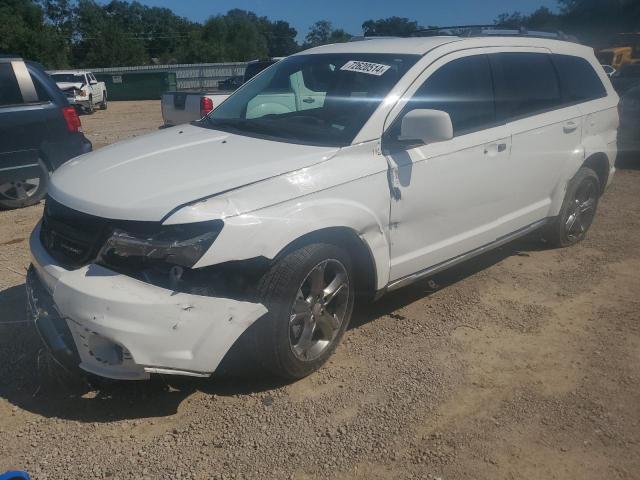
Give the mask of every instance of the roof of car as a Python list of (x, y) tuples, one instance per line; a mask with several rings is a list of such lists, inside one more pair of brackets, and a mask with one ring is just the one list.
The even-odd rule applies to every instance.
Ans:
[(576, 52), (584, 52), (587, 47), (576, 43), (561, 40), (523, 36), (484, 36), (468, 37), (446, 36), (427, 36), (425, 37), (410, 37), (406, 38), (394, 37), (365, 37), (356, 41), (326, 45), (313, 48), (299, 53), (306, 54), (335, 53), (375, 53), (410, 54), (423, 55), (436, 48), (446, 44), (459, 43), (459, 48), (475, 48), (497, 46), (509, 46), (520, 47), (524, 46), (548, 48), (552, 51), (557, 48), (568, 49), (576, 49)]
[(365, 37), (358, 41), (325, 45), (317, 47), (305, 51), (302, 53), (390, 53), (419, 54), (421, 55), (438, 46), (449, 43), (462, 40), (458, 37), (448, 36), (432, 37), (398, 38), (390, 37)]

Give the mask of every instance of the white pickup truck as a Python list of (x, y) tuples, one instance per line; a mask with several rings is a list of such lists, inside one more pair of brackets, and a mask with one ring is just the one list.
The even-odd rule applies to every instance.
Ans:
[[(202, 118), (220, 105), (225, 100), (230, 96), (232, 92), (216, 90), (205, 90), (203, 91), (171, 91), (163, 94), (161, 100), (161, 107), (164, 124), (166, 126), (172, 126), (191, 122)], [(281, 57), (275, 57), (265, 60), (256, 60), (249, 62), (245, 71), (242, 82), (245, 83), (263, 70), (281, 59)], [(223, 83), (219, 81), (219, 85)]]
[(171, 91), (163, 94), (161, 98), (161, 107), (164, 124), (167, 127), (191, 122), (200, 119), (209, 113), (230, 96), (231, 93), (211, 91)]
[(91, 72), (75, 70), (77, 71), (54, 71), (48, 72), (65, 95), (70, 104), (83, 109), (88, 113), (93, 113), (97, 104), (103, 110), (107, 109), (107, 90), (104, 82), (99, 82)]

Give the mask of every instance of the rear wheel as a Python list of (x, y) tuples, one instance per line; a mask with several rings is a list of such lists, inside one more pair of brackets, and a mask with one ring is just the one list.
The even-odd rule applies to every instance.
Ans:
[(587, 167), (582, 167), (570, 181), (567, 190), (560, 213), (546, 229), (543, 236), (552, 246), (559, 247), (569, 246), (583, 240), (594, 219), (601, 190), (598, 176), (593, 170)]
[(297, 379), (308, 375), (322, 366), (331, 355), (339, 343), (349, 323), (353, 308), (354, 290), (351, 260), (344, 250), (334, 245), (317, 243), (302, 247), (287, 254), (275, 263), (260, 281), (258, 291), (262, 302), (270, 312), (258, 322), (255, 339), (259, 361), (274, 374), (289, 379)]
[(100, 107), (102, 111), (103, 110), (107, 110), (107, 95), (106, 91), (103, 95), (103, 100)]
[(47, 188), (49, 181), (49, 173), (48, 169), (42, 160), (39, 160), (40, 172), (38, 177), (27, 179), (21, 179), (0, 184), (0, 207), (8, 209), (19, 208), (29, 206), (38, 203), (46, 194)]

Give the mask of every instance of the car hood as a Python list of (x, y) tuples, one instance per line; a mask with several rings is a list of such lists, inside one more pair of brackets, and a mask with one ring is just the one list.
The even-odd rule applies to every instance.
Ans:
[(73, 159), (66, 163), (53, 174), (48, 193), (59, 202), (75, 210), (106, 218), (128, 220), (159, 221), (176, 208), (191, 202), (325, 161), (337, 152), (339, 148), (302, 145), (253, 138), (190, 125), (181, 125), (109, 146)]
[(60, 89), (64, 91), (73, 88), (77, 89), (81, 89), (84, 84), (79, 82), (78, 83), (64, 82), (58, 82), (57, 85)]

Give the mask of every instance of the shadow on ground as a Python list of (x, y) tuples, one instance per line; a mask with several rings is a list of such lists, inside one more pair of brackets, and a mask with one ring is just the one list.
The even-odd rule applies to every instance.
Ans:
[[(91, 383), (80, 375), (70, 375), (55, 364), (43, 347), (35, 329), (26, 319), (24, 283), (0, 292), (0, 396), (19, 408), (47, 417), (55, 417), (84, 422), (108, 422), (125, 419), (161, 417), (175, 414), (182, 401), (196, 391), (223, 396), (230, 396), (269, 391), (285, 384), (262, 374), (206, 379), (195, 379), (158, 376), (147, 382), (109, 382)], [(452, 285), (513, 255), (527, 255), (526, 252), (545, 248), (536, 238), (522, 239), (485, 254), (433, 277), (387, 295), (377, 302), (357, 306), (350, 328), (356, 329), (434, 292)]]

